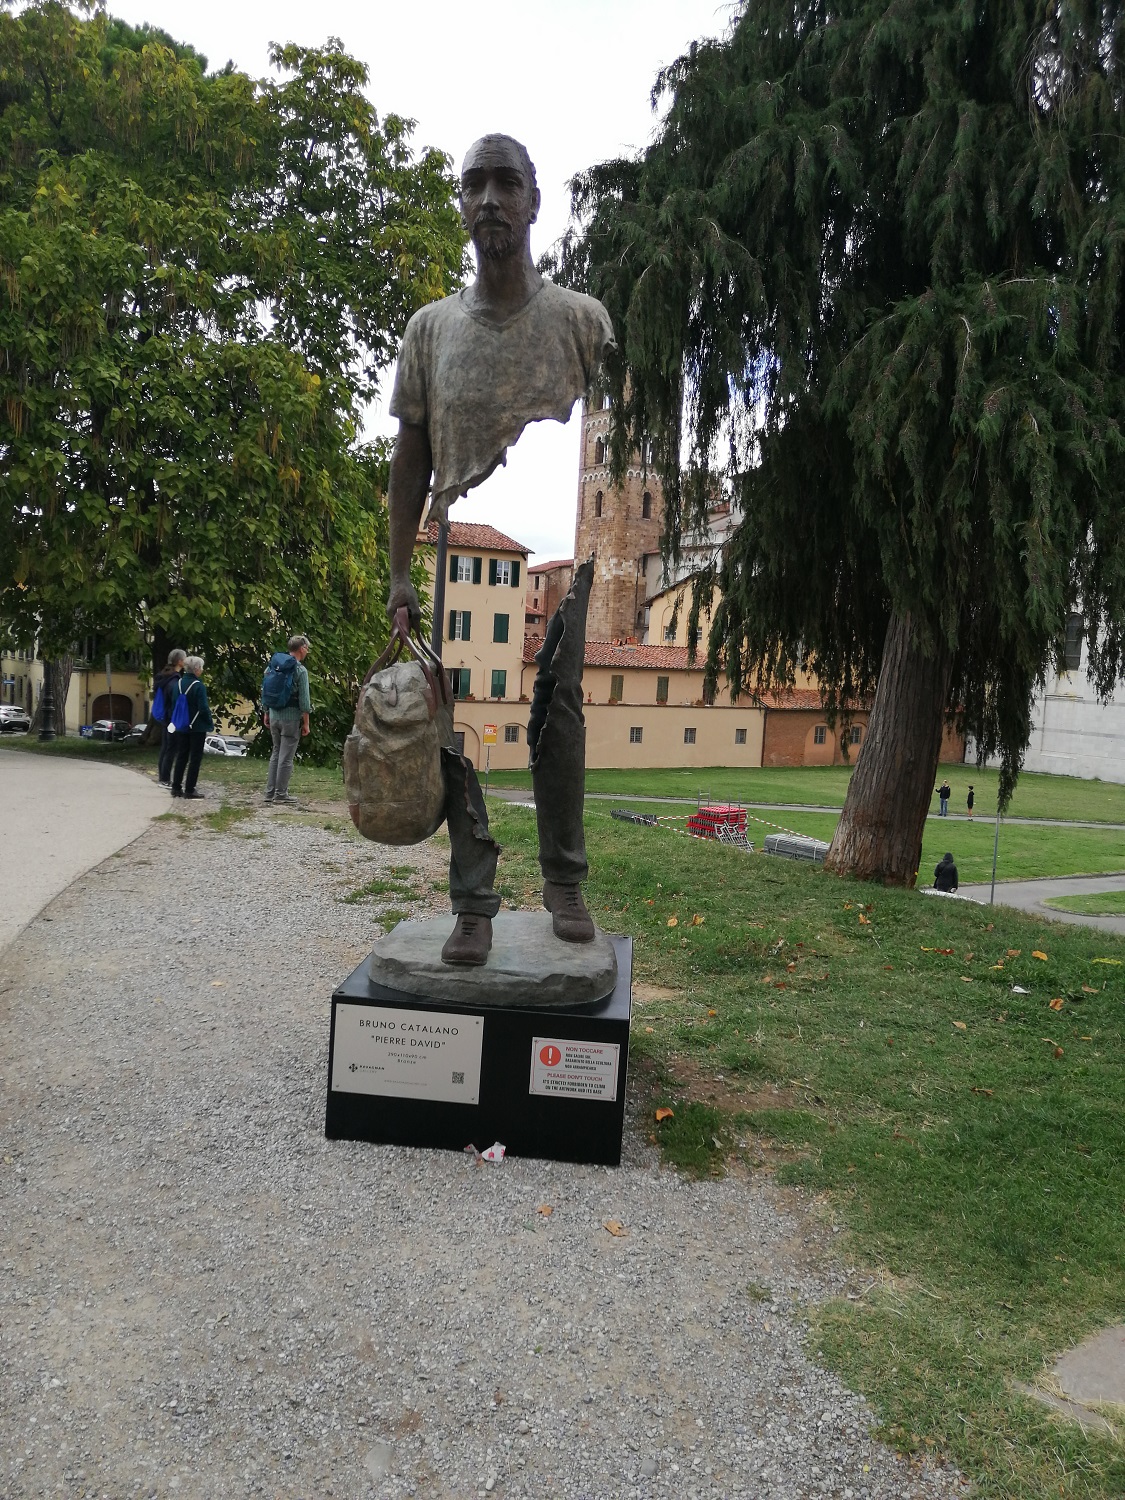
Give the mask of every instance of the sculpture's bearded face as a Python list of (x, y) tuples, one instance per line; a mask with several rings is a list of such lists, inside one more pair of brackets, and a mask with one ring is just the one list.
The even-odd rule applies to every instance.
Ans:
[(462, 220), (481, 259), (501, 260), (520, 252), (527, 242), (530, 224), (536, 220), (541, 197), (534, 179), (534, 171), (526, 152), (507, 136), (486, 137), (475, 143), (466, 156), (461, 175), (461, 200)]

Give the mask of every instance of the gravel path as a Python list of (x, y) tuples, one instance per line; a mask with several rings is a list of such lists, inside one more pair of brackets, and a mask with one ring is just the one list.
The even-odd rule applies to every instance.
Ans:
[[(805, 1356), (800, 1310), (849, 1284), (824, 1244), (830, 1232), (762, 1177), (693, 1184), (661, 1169), (634, 1127), (620, 1171), (520, 1160), (475, 1167), (467, 1156), (328, 1142), (322, 1136), (330, 990), (371, 948), (376, 906), (339, 899), (393, 864), (418, 869), (416, 911), (442, 909), (443, 848), (381, 851), (322, 818), (261, 813), (221, 834), (205, 826), (201, 802), (187, 822), (163, 822), (63, 893), (29, 929), (0, 977), (2, 1096), (0, 1100), (0, 1492), (6, 1497), (402, 1497), (605, 1497), (933, 1497), (964, 1493), (954, 1474), (917, 1470), (871, 1439), (868, 1408)], [(602, 1225), (612, 1218), (629, 1231), (616, 1239)]]

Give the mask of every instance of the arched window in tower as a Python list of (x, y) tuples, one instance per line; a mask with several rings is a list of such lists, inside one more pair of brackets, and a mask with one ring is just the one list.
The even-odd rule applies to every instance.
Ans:
[(644, 491), (642, 498), (642, 518), (646, 519), (650, 519), (652, 514), (652, 497), (650, 492)]
[(652, 465), (653, 461), (653, 444), (651, 438), (644, 438), (640, 445), (640, 460), (643, 465), (647, 467)]
[(605, 438), (597, 437), (595, 444), (595, 465), (600, 466), (604, 464), (606, 457), (606, 452), (607, 446)]
[(600, 518), (603, 513), (603, 491), (596, 491), (595, 502), (595, 517)]
[(611, 396), (607, 393), (602, 396), (601, 407), (602, 410), (607, 410), (611, 409), (612, 403)]

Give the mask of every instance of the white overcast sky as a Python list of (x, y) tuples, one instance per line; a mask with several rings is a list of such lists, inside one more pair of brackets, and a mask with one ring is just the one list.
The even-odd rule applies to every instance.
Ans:
[[(108, 0), (111, 13), (136, 24), (148, 21), (204, 53), (212, 70), (228, 61), (257, 77), (267, 74), (267, 47), (271, 41), (316, 45), (333, 35), (370, 68), (370, 95), (379, 114), (395, 113), (416, 119), (415, 144), (449, 152), (458, 168), (466, 147), (487, 131), (503, 131), (524, 140), (535, 162), (544, 205), (531, 244), (537, 257), (564, 231), (570, 210), (566, 182), (578, 169), (648, 144), (655, 124), (649, 101), (656, 73), (697, 39), (725, 32), (733, 13), (730, 0), (497, 0), (474, 9), (450, 0), (270, 0)], [(541, 560), (572, 555), (579, 451), (578, 421), (534, 424), (509, 453), (508, 464), (452, 509), (456, 521), (487, 521), (527, 546)], [(372, 413), (372, 430), (392, 430), (384, 409)]]

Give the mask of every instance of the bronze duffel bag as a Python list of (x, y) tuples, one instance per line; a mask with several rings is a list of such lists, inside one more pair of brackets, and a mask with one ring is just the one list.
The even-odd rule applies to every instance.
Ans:
[(452, 692), (441, 661), (416, 631), (411, 632), (406, 609), (396, 612), (389, 645), (370, 669), (360, 690), (353, 727), (344, 744), (343, 771), (350, 813), (358, 830), (368, 839), (390, 845), (415, 844), (429, 838), (443, 822), (445, 794), (441, 760), (442, 746), (453, 746)]

